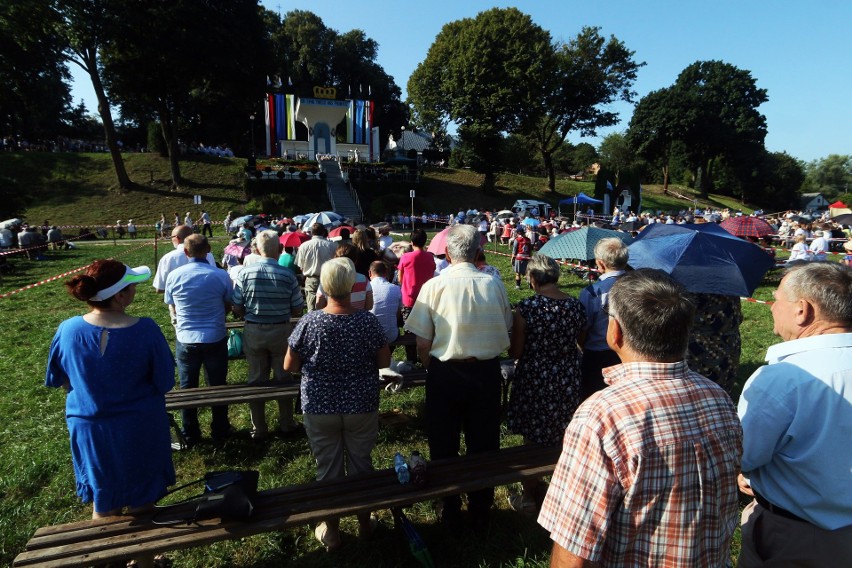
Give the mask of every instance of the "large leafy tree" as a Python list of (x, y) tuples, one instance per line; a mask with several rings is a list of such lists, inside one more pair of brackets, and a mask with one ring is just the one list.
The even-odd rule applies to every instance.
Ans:
[(112, 115), (110, 100), (105, 89), (99, 57), (101, 48), (105, 45), (120, 40), (116, 35), (117, 29), (113, 24), (123, 16), (117, 3), (101, 0), (64, 0), (55, 4), (61, 22), (58, 28), (64, 43), (64, 55), (67, 60), (83, 69), (89, 77), (98, 102), (98, 112), (101, 118), (106, 143), (111, 155), (118, 185), (122, 190), (131, 187), (131, 181), (127, 173), (117, 141), (116, 131)]
[(444, 129), (450, 121), (458, 124), (461, 142), (468, 146), (473, 168), (485, 174), (483, 186), (487, 190), (493, 189), (502, 133), (516, 132), (530, 119), (531, 101), (539, 97), (544, 78), (553, 73), (555, 59), (549, 33), (533, 22), (529, 16), (514, 8), (495, 8), (480, 13), (474, 18), (467, 18), (446, 24), (433, 42), (425, 60), (418, 65), (408, 82), (408, 91), (419, 125), (430, 130)]
[(768, 100), (767, 91), (758, 87), (750, 72), (721, 61), (705, 61), (694, 63), (682, 71), (672, 88), (675, 94), (674, 104), (680, 118), (677, 136), (684, 144), (690, 163), (697, 173), (698, 189), (705, 198), (713, 185), (713, 168), (716, 159), (721, 156), (730, 164), (738, 164), (754, 156), (763, 145), (767, 130), (765, 116), (759, 112), (758, 107)]
[(600, 35), (599, 27), (584, 27), (579, 34), (568, 42), (555, 47), (556, 64), (550, 76), (545, 76), (538, 95), (527, 102), (535, 109), (525, 129), (528, 138), (541, 155), (548, 178), (548, 189), (555, 192), (555, 170), (552, 155), (559, 149), (569, 133), (578, 132), (584, 136), (595, 136), (599, 128), (616, 125), (619, 120), (618, 113), (613, 112), (608, 105), (617, 100), (632, 102), (637, 94), (631, 90), (639, 69), (645, 63), (638, 63), (633, 59), (634, 53), (613, 35), (608, 40)]
[[(268, 68), (269, 58), (261, 11), (256, 0), (128, 0), (121, 5), (122, 15), (114, 24), (121, 39), (102, 50), (105, 73), (111, 92), (122, 108), (123, 113), (136, 117), (141, 121), (152, 115), (158, 120), (169, 158), (173, 186), (178, 188), (183, 182), (179, 162), (179, 137), (204, 122), (247, 117), (252, 104), (260, 100), (264, 89), (263, 70)], [(230, 109), (226, 118), (219, 114), (223, 108)]]
[(55, 137), (70, 103), (70, 97), (68, 83), (68, 71), (62, 56), (62, 41), (54, 34), (58, 22), (56, 13), (52, 8), (50, 0), (34, 0), (26, 2), (11, 0), (0, 0), (0, 96), (0, 135), (15, 135), (30, 139)]
[(812, 162), (807, 165), (804, 187), (807, 191), (822, 192), (834, 195), (842, 191), (846, 192), (852, 180), (852, 155), (832, 154), (824, 158)]
[(670, 174), (670, 165), (678, 144), (677, 134), (679, 127), (678, 105), (673, 101), (675, 94), (671, 88), (667, 88), (651, 92), (640, 100), (635, 108), (626, 135), (626, 139), (632, 151), (652, 165), (660, 169), (662, 173), (664, 192), (668, 189)]

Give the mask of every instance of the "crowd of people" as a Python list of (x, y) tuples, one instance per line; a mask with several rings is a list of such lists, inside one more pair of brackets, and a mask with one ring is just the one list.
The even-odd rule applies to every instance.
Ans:
[[(768, 365), (754, 372), (736, 406), (730, 396), (738, 373), (741, 313), (738, 298), (691, 294), (662, 271), (629, 269), (629, 253), (621, 239), (602, 239), (594, 249), (599, 278), (574, 298), (559, 289), (560, 266), (535, 252), (537, 241), (573, 227), (567, 221), (548, 217), (530, 225), (512, 216), (488, 218), (471, 209), (454, 216), (443, 254), (427, 252), (424, 228), (414, 227), (407, 242), (392, 241), (388, 224), (343, 231), (335, 243), (321, 222), (308, 227), (309, 239), (295, 248), (281, 243), (297, 228), (244, 224), (218, 269), (206, 235), (192, 229), (192, 215), (176, 216), (170, 234), (175, 249), (161, 258), (152, 281), (175, 325), (174, 356), (152, 320), (127, 315), (137, 284), (150, 277), (150, 270), (100, 260), (66, 284), (74, 297), (89, 304), (89, 314), (62, 323), (51, 346), (47, 385), (68, 388), (67, 414), (79, 498), (94, 503), (94, 516), (146, 510), (174, 480), (163, 401), (177, 371), (181, 388), (198, 388), (202, 369), (209, 386), (227, 382), (227, 313), (244, 320), (243, 342), (250, 384), (300, 379), (302, 422), (295, 420), (293, 398), (278, 399), (278, 435), (306, 434), (321, 480), (371, 471), (378, 430), (379, 370), (391, 362), (389, 345), (402, 333), (415, 336), (406, 358), (426, 369), (425, 424), (431, 460), (458, 455), (463, 445), (468, 455), (498, 449), (503, 418), (501, 353), (516, 361), (505, 423), (528, 444), (563, 447), (552, 481), (530, 480), (508, 502), (513, 510), (536, 517), (553, 539), (553, 566), (619, 565), (726, 566), (739, 511), (738, 490), (755, 499), (742, 514), (743, 542), (740, 566), (783, 565), (788, 560), (819, 567), (852, 556), (852, 452), (845, 449), (852, 422), (852, 270), (836, 262), (794, 263), (780, 282), (772, 312), (780, 343), (767, 352)], [(478, 535), (487, 534), (495, 492), (489, 488), (468, 494), (466, 512), (460, 495), (444, 498), (438, 508), (442, 526), (453, 535), (469, 524)], [(508, 226), (516, 287), (528, 286), (534, 294), (512, 307), (501, 274), (486, 262), (483, 246), (502, 237)], [(315, 527), (315, 537), (330, 551), (343, 546), (339, 519), (331, 516)], [(216, 407), (210, 426), (214, 443), (234, 435), (226, 407)], [(270, 434), (263, 402), (251, 405), (251, 438), (262, 440)], [(194, 411), (183, 411), (180, 428), (191, 449), (203, 436)], [(367, 510), (358, 516), (359, 536), (370, 538), (377, 521)], [(143, 467), (136, 463), (140, 450), (161, 442)], [(110, 373), (126, 365), (135, 360), (134, 373)], [(149, 438), (133, 447), (143, 430)], [(109, 381), (120, 375), (121, 389)]]

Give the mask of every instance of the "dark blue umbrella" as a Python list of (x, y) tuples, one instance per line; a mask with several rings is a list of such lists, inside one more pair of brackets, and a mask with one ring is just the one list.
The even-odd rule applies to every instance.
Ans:
[(633, 240), (631, 235), (627, 233), (593, 227), (583, 227), (583, 228), (560, 235), (549, 240), (538, 253), (556, 259), (569, 259), (590, 260), (594, 258), (594, 247), (601, 239), (613, 237), (618, 238), (627, 244)]
[(749, 297), (760, 283), (765, 273), (775, 265), (773, 259), (758, 246), (733, 236), (714, 224), (667, 225), (663, 224), (655, 224), (647, 226), (629, 247), (629, 264), (634, 268), (658, 268), (669, 274), (690, 292)]

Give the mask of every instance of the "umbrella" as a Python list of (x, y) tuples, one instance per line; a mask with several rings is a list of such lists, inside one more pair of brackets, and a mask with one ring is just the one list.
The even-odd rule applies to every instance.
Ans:
[(323, 224), (327, 229), (341, 224), (342, 217), (334, 212), (324, 211), (325, 212), (316, 213), (311, 215), (303, 222), (303, 226), (307, 229), (311, 227), (315, 223)]
[(355, 228), (351, 226), (345, 225), (340, 225), (331, 230), (328, 235), (330, 237), (337, 237), (341, 236), (340, 232), (344, 229), (348, 230), (351, 236), (355, 232)]
[(390, 223), (386, 222), (382, 222), (371, 225), (371, 227), (378, 230), (381, 229), (386, 228), (390, 229), (391, 227)]
[(547, 242), (538, 253), (556, 259), (571, 259), (590, 260), (594, 258), (594, 249), (597, 242), (604, 238), (616, 237), (628, 244), (634, 239), (627, 233), (593, 227), (583, 227), (583, 228), (556, 236)]
[(246, 241), (239, 241), (234, 243), (228, 244), (224, 249), (224, 253), (237, 257), (245, 256), (245, 250), (249, 247), (249, 243)]
[(526, 217), (522, 222), (524, 224), (531, 227), (535, 227), (539, 226), (541, 222), (538, 219), (530, 217)]
[(243, 215), (245, 216), (238, 217), (232, 220), (229, 226), (229, 231), (235, 230), (241, 227), (244, 223), (252, 221), (256, 215)]
[(441, 255), (446, 254), (446, 243), (447, 237), (450, 227), (448, 227), (435, 235), (430, 242), (426, 250), (436, 255)]
[(514, 211), (508, 210), (501, 210), (496, 213), (497, 218), (513, 218), (515, 215)]
[(813, 221), (813, 217), (808, 215), (794, 215), (789, 219), (792, 221), (802, 223), (802, 222), (807, 223), (809, 223)]
[(675, 225), (656, 224), (649, 225), (629, 247), (629, 264), (634, 268), (653, 268), (660, 269), (669, 274), (691, 292), (747, 297), (751, 295), (767, 271), (775, 265), (773, 259), (758, 246), (733, 236), (714, 224), (699, 224)]
[(285, 247), (291, 247), (295, 248), (299, 247), (302, 243), (310, 239), (310, 236), (302, 232), (295, 231), (297, 232), (289, 232), (282, 234), (279, 238), (279, 242)]
[(746, 216), (739, 216), (737, 217), (730, 217), (721, 222), (720, 226), (730, 233), (738, 237), (756, 237), (758, 238), (774, 234), (775, 231), (768, 222), (758, 217)]
[(22, 220), (17, 218), (13, 218), (4, 221), (0, 224), (0, 228), (10, 228), (17, 225), (21, 225), (22, 224)]
[(843, 225), (852, 225), (852, 214), (846, 214), (838, 215), (831, 220), (834, 222)]
[(306, 219), (310, 217), (310, 214), (304, 214), (302, 215), (297, 215), (292, 218), (292, 222), (296, 224), (302, 224)]

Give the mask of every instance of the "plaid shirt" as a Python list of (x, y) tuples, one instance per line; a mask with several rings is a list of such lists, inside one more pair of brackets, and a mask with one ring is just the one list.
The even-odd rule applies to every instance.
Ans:
[(738, 521), (737, 477), (742, 455), (742, 430), (732, 401), (720, 387), (695, 373), (682, 363), (628, 363), (604, 369), (604, 377), (611, 386), (589, 398), (576, 412), (565, 433), (562, 452), (538, 520), (557, 544), (579, 557), (611, 567), (656, 566), (678, 567), (725, 566), (728, 560), (730, 541)]

